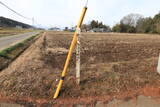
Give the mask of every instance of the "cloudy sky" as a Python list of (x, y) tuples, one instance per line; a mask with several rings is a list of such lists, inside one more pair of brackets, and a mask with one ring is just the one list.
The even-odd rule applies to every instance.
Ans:
[[(25, 16), (30, 18), (34, 17), (36, 21), (36, 25), (39, 24), (46, 27), (56, 26), (61, 27), (68, 26), (70, 27), (76, 24), (81, 12), (82, 8), (84, 5), (86, 0), (0, 0), (1, 1), (6, 4), (13, 9)], [(152, 17), (159, 12), (160, 12), (160, 8), (159, 3), (160, 5), (160, 0), (89, 0), (88, 9), (85, 19), (84, 23), (88, 23), (91, 19), (102, 21), (106, 24), (112, 26), (117, 23), (118, 23), (121, 18), (126, 15), (130, 13), (136, 13), (141, 14), (145, 17), (149, 17), (150, 16)], [(18, 16), (0, 4), (0, 16), (2, 16), (30, 24), (32, 24), (32, 21), (28, 20), (25, 19)]]

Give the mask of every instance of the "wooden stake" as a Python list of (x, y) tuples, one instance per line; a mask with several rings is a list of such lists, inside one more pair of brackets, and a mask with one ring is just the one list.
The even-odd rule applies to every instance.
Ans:
[(160, 54), (159, 56), (158, 63), (157, 71), (160, 75)]
[[(75, 32), (73, 38), (69, 51), (67, 57), (64, 67), (61, 77), (60, 81), (59, 82), (55, 93), (53, 98), (56, 99), (58, 96), (60, 91), (65, 78), (69, 64), (70, 64), (70, 60), (72, 56), (72, 54), (77, 42), (77, 32)], [(87, 10), (87, 7), (84, 7), (79, 21), (77, 27), (78, 28), (80, 28), (82, 24), (84, 18)]]
[(77, 28), (77, 35), (78, 33), (77, 37), (78, 35), (77, 39), (77, 43), (76, 56), (76, 81), (77, 85), (80, 85), (80, 47), (81, 49), (80, 42), (80, 37), (81, 33), (80, 35), (81, 31), (80, 28)]

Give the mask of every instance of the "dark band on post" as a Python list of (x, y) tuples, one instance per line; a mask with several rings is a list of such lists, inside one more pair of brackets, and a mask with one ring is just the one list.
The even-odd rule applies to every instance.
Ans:
[(66, 77), (61, 77), (61, 80), (64, 80), (65, 78)]

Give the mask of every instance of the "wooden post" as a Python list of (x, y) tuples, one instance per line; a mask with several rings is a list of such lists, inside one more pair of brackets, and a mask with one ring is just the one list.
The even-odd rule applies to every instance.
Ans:
[(80, 47), (81, 49), (80, 43), (81, 29), (79, 28), (77, 28), (77, 43), (76, 56), (76, 81), (77, 85), (80, 85)]
[(160, 54), (159, 56), (158, 63), (157, 71), (160, 75)]
[[(71, 43), (71, 44), (67, 57), (64, 67), (61, 77), (60, 81), (59, 82), (55, 93), (53, 98), (56, 99), (58, 96), (60, 91), (65, 78), (69, 64), (70, 64), (70, 60), (72, 56), (72, 54), (77, 42), (77, 32), (75, 32), (73, 38), (72, 42)], [(84, 18), (87, 10), (87, 7), (84, 7), (82, 11), (82, 13), (80, 19), (78, 23), (77, 28), (80, 28), (82, 24)]]

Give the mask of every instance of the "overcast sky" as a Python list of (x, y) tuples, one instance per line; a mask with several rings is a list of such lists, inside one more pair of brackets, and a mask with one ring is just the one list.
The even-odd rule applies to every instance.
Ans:
[[(37, 23), (47, 27), (56, 26), (61, 27), (68, 26), (70, 27), (76, 24), (79, 18), (82, 9), (85, 3), (85, 0), (0, 0), (6, 4), (13, 9), (25, 16), (30, 18), (34, 17)], [(149, 17), (150, 16), (152, 17), (160, 11), (160, 0), (89, 0), (88, 9), (84, 22), (84, 23), (88, 23), (91, 19), (102, 21), (106, 24), (112, 26), (117, 23), (118, 23), (121, 18), (126, 15), (130, 13), (136, 13), (141, 14), (145, 17)], [(27, 20), (20, 17), (15, 14), (4, 7), (5, 6), (0, 5), (0, 16), (3, 16), (9, 18), (26, 23), (31, 24), (32, 24), (32, 21)]]

